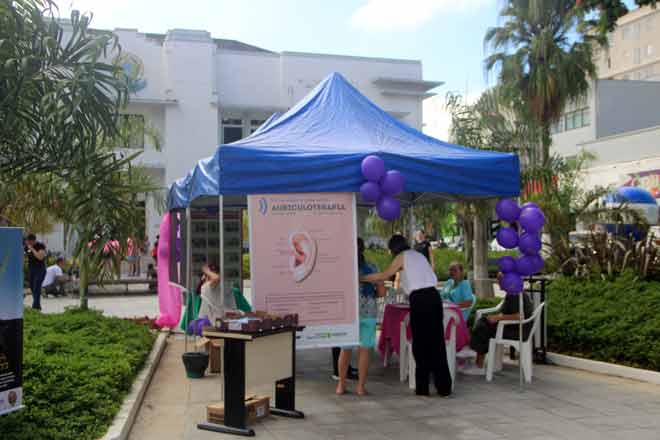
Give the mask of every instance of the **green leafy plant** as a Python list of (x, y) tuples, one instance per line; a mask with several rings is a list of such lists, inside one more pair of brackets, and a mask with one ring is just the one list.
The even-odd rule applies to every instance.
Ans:
[(592, 278), (597, 277), (609, 280), (613, 280), (629, 270), (638, 279), (660, 280), (660, 249), (655, 243), (655, 237), (650, 233), (644, 240), (636, 241), (631, 237), (614, 237), (610, 234), (602, 233), (591, 233), (575, 247), (575, 255), (564, 262), (560, 270), (565, 274), (569, 274), (579, 278)]
[(24, 410), (0, 417), (0, 431), (3, 440), (23, 440), (46, 439), (54, 440), (87, 439), (99, 439), (108, 428), (150, 351), (155, 337), (146, 327), (122, 319), (105, 317), (101, 313), (74, 309), (61, 314), (43, 314), (30, 310), (25, 310), (24, 333)]
[(549, 284), (547, 298), (549, 348), (553, 351), (603, 361), (660, 371), (660, 283), (656, 281), (641, 281), (633, 271), (626, 271), (614, 280), (579, 280), (569, 277), (561, 277)]

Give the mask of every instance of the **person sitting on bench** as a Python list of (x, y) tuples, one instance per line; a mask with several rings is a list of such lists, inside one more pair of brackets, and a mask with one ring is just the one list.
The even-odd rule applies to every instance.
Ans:
[(45, 290), (45, 295), (62, 296), (65, 294), (64, 289), (64, 285), (69, 281), (69, 277), (63, 273), (63, 268), (65, 264), (65, 259), (62, 257), (58, 257), (55, 264), (48, 267), (41, 287)]

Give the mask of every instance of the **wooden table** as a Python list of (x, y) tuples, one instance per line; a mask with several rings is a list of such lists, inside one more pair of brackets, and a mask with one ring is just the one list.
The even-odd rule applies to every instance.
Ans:
[(201, 423), (197, 425), (198, 429), (245, 436), (255, 436), (255, 431), (247, 427), (247, 413), (245, 405), (246, 387), (258, 384), (273, 383), (275, 387), (275, 405), (269, 411), (274, 415), (296, 418), (304, 418), (304, 413), (295, 409), (295, 398), (296, 332), (303, 328), (289, 327), (265, 332), (249, 333), (230, 331), (220, 331), (211, 327), (203, 329), (203, 336), (212, 339), (222, 339), (224, 343), (223, 363), (224, 377), (224, 400), (225, 412), (223, 425), (212, 423)]

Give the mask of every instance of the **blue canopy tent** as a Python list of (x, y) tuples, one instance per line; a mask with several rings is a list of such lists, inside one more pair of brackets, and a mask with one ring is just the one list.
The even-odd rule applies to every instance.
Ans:
[(168, 209), (181, 209), (187, 207), (191, 201), (203, 196), (238, 196), (243, 198), (246, 194), (316, 192), (357, 192), (364, 181), (360, 169), (361, 162), (367, 155), (376, 154), (385, 161), (386, 168), (399, 170), (405, 177), (407, 192), (399, 196), (404, 206), (437, 198), (451, 199), (476, 199), (518, 196), (520, 185), (519, 160), (515, 154), (477, 150), (444, 142), (428, 136), (402, 123), (374, 104), (337, 73), (332, 73), (295, 106), (282, 115), (274, 115), (250, 136), (234, 143), (220, 146), (212, 157), (201, 160), (188, 175), (171, 186), (168, 198)]

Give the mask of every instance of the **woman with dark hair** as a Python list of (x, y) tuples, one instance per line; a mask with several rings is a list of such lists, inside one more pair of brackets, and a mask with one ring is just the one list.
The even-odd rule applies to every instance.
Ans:
[(425, 256), (418, 252), (411, 249), (406, 239), (400, 235), (394, 235), (389, 240), (388, 247), (394, 259), (388, 268), (382, 272), (363, 276), (360, 281), (369, 282), (377, 282), (386, 280), (396, 273), (400, 273), (401, 287), (410, 299), (410, 322), (412, 333), (412, 347), (416, 365), (415, 377), (416, 381), (416, 395), (430, 396), (429, 386), (431, 373), (433, 375), (435, 386), (439, 396), (450, 396), (452, 388), (452, 382), (447, 361), (444, 335), (443, 312), (442, 300), (436, 289), (437, 278)]
[[(369, 363), (370, 350), (375, 347), (376, 335), (377, 307), (376, 298), (384, 296), (386, 292), (383, 283), (367, 283), (361, 282), (359, 288), (359, 332), (360, 342), (358, 350), (358, 385), (355, 392), (361, 396), (368, 394), (365, 387)], [(345, 393), (347, 373), (352, 354), (352, 347), (343, 347), (339, 359), (339, 382), (336, 389), (336, 394), (341, 395)], [(364, 255), (365, 247), (362, 239), (358, 237), (358, 267), (360, 276), (368, 275), (376, 272), (376, 268), (367, 262)]]
[(213, 322), (217, 318), (223, 318), (225, 311), (236, 310), (236, 304), (233, 293), (230, 289), (226, 289), (223, 296), (220, 288), (220, 275), (218, 266), (214, 264), (207, 264), (202, 267), (203, 276), (204, 275), (200, 290), (201, 302), (201, 306), (199, 312), (199, 317), (207, 317)]

